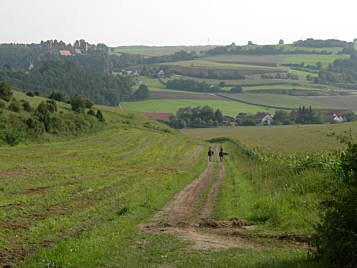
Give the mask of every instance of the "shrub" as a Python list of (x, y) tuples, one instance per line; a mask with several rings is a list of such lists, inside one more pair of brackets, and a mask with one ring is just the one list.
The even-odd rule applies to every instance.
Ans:
[(0, 140), (2, 140), (8, 144), (12, 146), (14, 146), (20, 143), (23, 139), (23, 133), (20, 131), (19, 130), (10, 128), (11, 129), (4, 129), (0, 130)]
[(30, 97), (34, 97), (36, 95), (32, 92), (34, 91), (29, 91), (25, 94)]
[(20, 102), (19, 102), (15, 99), (13, 99), (10, 104), (8, 108), (10, 111), (17, 112), (21, 112), (22, 110), (22, 106)]
[(57, 112), (57, 105), (55, 101), (53, 100), (47, 100), (46, 102), (48, 109), (48, 111), (53, 112), (51, 113)]
[(33, 109), (32, 108), (29, 102), (25, 100), (22, 100), (22, 105), (24, 110), (28, 112), (32, 112)]
[(85, 107), (86, 109), (86, 102), (83, 98), (78, 95), (74, 95), (70, 100), (70, 103), (73, 111), (79, 112), (83, 110)]
[(230, 93), (242, 93), (243, 91), (241, 86), (234, 86), (236, 87), (232, 87), (230, 90)]
[(92, 107), (94, 104), (91, 100), (87, 99), (85, 99), (85, 108), (89, 108), (88, 109), (92, 108)]
[(357, 214), (357, 144), (353, 144), (351, 138), (347, 142), (347, 149), (341, 153), (340, 160), (341, 162), (339, 167), (334, 169), (334, 173), (337, 181), (338, 182), (330, 194), (330, 197), (322, 203), (324, 214), (321, 224), (317, 225), (316, 229), (316, 233), (313, 238), (313, 243), (316, 247), (315, 257), (321, 260), (327, 267), (343, 267), (348, 268), (357, 267), (357, 249), (356, 245), (357, 237), (357, 226), (356, 222)]
[(102, 122), (106, 121), (105, 120), (103, 115), (101, 111), (99, 109), (96, 114), (97, 119)]
[(52, 92), (50, 96), (48, 97), (51, 99), (62, 102), (66, 102), (66, 97), (63, 93), (59, 92)]
[(4, 82), (3, 81), (0, 85), (0, 99), (2, 99), (6, 101), (10, 101), (10, 99), (12, 95), (13, 94), (11, 89), (9, 85)]
[(93, 109), (89, 109), (91, 110), (88, 110), (87, 114), (92, 116), (96, 116), (96, 114), (94, 110)]

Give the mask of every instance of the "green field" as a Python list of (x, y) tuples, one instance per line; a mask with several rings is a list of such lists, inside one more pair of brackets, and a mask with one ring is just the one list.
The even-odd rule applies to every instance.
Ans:
[(174, 100), (150, 100), (135, 102), (122, 102), (121, 104), (124, 109), (142, 113), (165, 113), (170, 112), (175, 114), (178, 109), (186, 107), (206, 106), (207, 105), (215, 109), (220, 109), (224, 115), (235, 116), (241, 112), (252, 114), (262, 111), (274, 112), (274, 109), (264, 108), (231, 101), (209, 100), (184, 100), (176, 99)]
[(339, 59), (349, 58), (349, 55), (345, 54), (335, 55), (336, 54), (328, 55), (324, 55), (312, 54), (314, 55), (306, 54), (307, 55), (301, 54), (297, 54), (299, 55), (293, 55), (285, 58), (281, 63), (284, 64), (301, 64), (303, 61), (305, 65), (316, 65), (317, 62), (321, 62), (324, 69), (325, 68), (329, 66), (327, 65), (333, 63), (334, 60)]
[[(156, 78), (152, 78), (144, 76), (139, 76), (138, 78), (140, 82), (141, 83), (151, 88), (165, 88), (167, 87)], [(164, 78), (163, 80), (165, 80)]]
[(342, 135), (344, 131), (351, 129), (356, 137), (357, 129), (357, 122), (351, 123), (335, 124), (313, 125), (299, 125), (277, 126), (236, 127), (232, 128), (225, 127), (210, 129), (185, 129), (180, 131), (187, 136), (200, 139), (205, 140), (217, 137), (232, 137), (240, 141), (248, 146), (256, 146), (263, 147), (269, 150), (283, 152), (307, 152), (325, 150), (336, 148), (340, 148), (341, 144), (334, 138), (328, 137), (331, 132), (335, 132)]
[(291, 72), (292, 74), (305, 77), (309, 75), (312, 77), (318, 77), (318, 74), (316, 73), (304, 71), (297, 70), (293, 70), (292, 68)]

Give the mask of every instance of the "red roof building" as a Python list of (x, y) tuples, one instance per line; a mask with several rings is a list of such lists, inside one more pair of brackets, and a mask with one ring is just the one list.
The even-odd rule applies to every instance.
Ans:
[(63, 56), (71, 56), (71, 52), (68, 50), (59, 50), (60, 55)]
[(169, 121), (170, 116), (173, 116), (173, 113), (143, 113), (144, 116), (153, 117), (151, 118), (165, 120)]

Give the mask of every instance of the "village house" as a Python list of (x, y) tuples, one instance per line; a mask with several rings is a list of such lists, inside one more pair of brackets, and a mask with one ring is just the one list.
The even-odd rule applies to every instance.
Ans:
[(261, 121), (262, 124), (265, 125), (271, 125), (273, 122), (273, 117), (269, 114), (265, 116)]
[(329, 110), (325, 112), (324, 115), (325, 122), (338, 123), (344, 122), (344, 120), (342, 116), (340, 115), (345, 111), (341, 110)]
[(72, 55), (70, 51), (68, 50), (59, 50), (59, 54), (62, 56), (71, 56)]
[(264, 125), (271, 125), (273, 120), (273, 118), (269, 113), (265, 112), (259, 112), (254, 115), (254, 119)]
[(161, 70), (157, 73), (158, 77), (164, 77), (165, 75), (165, 74), (164, 70)]

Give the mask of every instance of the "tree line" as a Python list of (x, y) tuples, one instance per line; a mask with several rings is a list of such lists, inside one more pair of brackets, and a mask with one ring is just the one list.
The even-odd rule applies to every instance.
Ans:
[(215, 127), (223, 123), (223, 114), (219, 109), (215, 110), (211, 107), (207, 106), (202, 107), (198, 107), (192, 108), (191, 107), (181, 108), (176, 112), (176, 115), (171, 117), (168, 123), (169, 126), (179, 129), (188, 127), (195, 128)]

